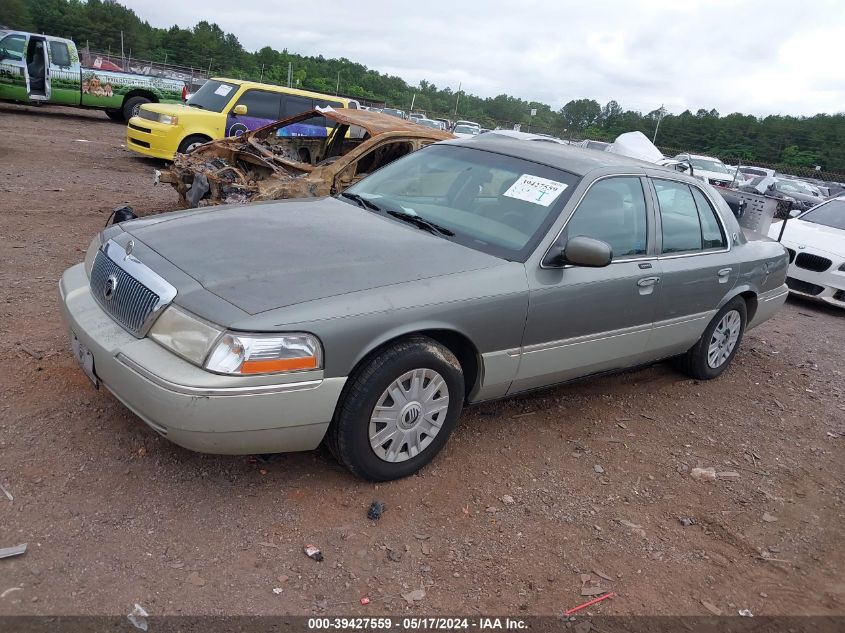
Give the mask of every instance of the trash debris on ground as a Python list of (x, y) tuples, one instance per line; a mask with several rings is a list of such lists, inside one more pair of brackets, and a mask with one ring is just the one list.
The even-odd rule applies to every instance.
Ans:
[(283, 594), (283, 588), (279, 587), (276, 587), (272, 589), (272, 592), (276, 595), (280, 595), (282, 592)]
[(693, 479), (700, 481), (715, 481), (717, 477), (715, 469), (712, 467), (707, 468), (693, 468), (690, 473)]
[(43, 355), (41, 353), (31, 349), (21, 343), (18, 343), (19, 348), (24, 352), (39, 362), (43, 359)]
[(22, 554), (26, 552), (28, 543), (24, 543), (19, 545), (5, 548), (0, 548), (0, 559), (5, 558), (17, 556)]
[(599, 602), (604, 600), (615, 596), (615, 592), (608, 592), (608, 593), (582, 604), (567, 610), (563, 613), (566, 617), (576, 612), (593, 605)]
[(739, 478), (740, 474), (735, 471), (725, 471), (717, 473), (717, 478), (722, 479)]
[(679, 517), (678, 519), (682, 526), (687, 527), (688, 527), (695, 524), (695, 522), (693, 518), (687, 517)]
[(583, 586), (580, 592), (581, 596), (587, 597), (592, 596), (603, 594), (607, 591), (605, 588), (597, 586), (589, 587), (591, 586)]
[(646, 536), (645, 530), (642, 527), (642, 526), (626, 520), (624, 519), (617, 519), (618, 522), (623, 526), (630, 529), (635, 533), (642, 537)]
[(426, 540), (430, 538), (430, 535), (424, 534), (414, 534), (414, 537), (419, 540)]
[(722, 610), (713, 604), (707, 601), (702, 599), (700, 602), (708, 611), (714, 615), (718, 616), (722, 615)]
[(602, 474), (605, 472), (604, 468), (600, 465), (596, 464), (593, 468), (596, 473), (598, 474)]
[(418, 589), (409, 592), (401, 594), (402, 598), (405, 599), (408, 604), (413, 604), (414, 602), (418, 602), (424, 599), (426, 595), (425, 591), (422, 589)]
[(753, 617), (753, 613), (748, 609), (743, 609), (738, 611), (738, 615), (744, 617)]
[(605, 580), (613, 582), (611, 581), (615, 580), (610, 576), (597, 569), (593, 569), (594, 573)]
[(10, 502), (14, 500), (14, 498), (10, 492), (1, 484), (0, 485), (0, 489)]
[(148, 631), (148, 623), (146, 619), (149, 615), (145, 609), (139, 604), (135, 603), (132, 611), (127, 616), (127, 618), (132, 625), (136, 628), (143, 631)]
[(366, 597), (362, 597), (360, 600), (360, 604), (363, 605), (368, 605), (370, 602), (370, 598)]
[(4, 598), (9, 594), (16, 591), (20, 591), (24, 588), (20, 587), (12, 587), (5, 590), (1, 593), (0, 594), (0, 599)]
[(777, 517), (774, 516), (767, 512), (765, 512), (762, 517), (763, 522), (769, 522), (769, 523), (778, 521)]
[(373, 501), (369, 508), (367, 513), (367, 517), (371, 520), (376, 521), (380, 519), (386, 508), (385, 504), (380, 501)]
[(310, 558), (321, 563), (324, 559), (323, 555), (319, 548), (313, 545), (306, 545), (304, 548), (304, 553)]

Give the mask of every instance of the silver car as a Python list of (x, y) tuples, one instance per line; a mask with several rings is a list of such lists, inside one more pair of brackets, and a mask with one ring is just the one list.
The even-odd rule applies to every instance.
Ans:
[(310, 450), (324, 442), (354, 474), (376, 481), (406, 476), (430, 461), (445, 444), (464, 406), (673, 357), (688, 374), (704, 380), (720, 376), (735, 355), (744, 331), (770, 318), (787, 297), (785, 247), (767, 238), (747, 239), (721, 197), (702, 181), (622, 156), (549, 143), (521, 143), (491, 134), (432, 145), (386, 166), (334, 197), (215, 207), (148, 217), (109, 227), (93, 240), (83, 263), (66, 270), (60, 282), (61, 304), (77, 358), (95, 385), (103, 385), (158, 433), (183, 447), (204, 452), (236, 454)]

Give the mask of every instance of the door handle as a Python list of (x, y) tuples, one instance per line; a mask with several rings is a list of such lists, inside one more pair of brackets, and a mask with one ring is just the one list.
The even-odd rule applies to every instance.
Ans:
[(659, 277), (649, 277), (638, 280), (637, 285), (642, 288), (649, 287), (653, 286), (659, 283), (660, 279)]
[(719, 277), (723, 277), (727, 276), (732, 272), (732, 268), (724, 268), (720, 270), (717, 273)]

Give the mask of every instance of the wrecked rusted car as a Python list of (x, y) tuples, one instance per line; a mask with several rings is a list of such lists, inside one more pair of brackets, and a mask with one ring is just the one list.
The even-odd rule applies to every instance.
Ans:
[(333, 195), (344, 190), (378, 168), (434, 142), (455, 138), (451, 133), (433, 129), (377, 112), (351, 109), (318, 108), (238, 136), (209, 142), (185, 154), (177, 154), (171, 167), (157, 175), (157, 181), (172, 183), (187, 207)]

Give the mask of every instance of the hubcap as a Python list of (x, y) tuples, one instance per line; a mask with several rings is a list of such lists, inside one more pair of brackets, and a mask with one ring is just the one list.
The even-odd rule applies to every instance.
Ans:
[(742, 320), (739, 312), (735, 310), (731, 310), (725, 314), (719, 322), (714, 331), (708, 349), (708, 364), (711, 368), (716, 369), (725, 363), (733, 351), (739, 338)]
[(405, 373), (387, 387), (379, 398), (371, 416), (368, 430), (371, 448), (380, 459), (393, 463), (405, 461), (418, 455), (430, 445), (445, 421), (449, 404), (449, 392), (445, 381), (439, 373), (431, 369), (416, 369)]
[(191, 151), (197, 147), (203, 144), (202, 142), (196, 142), (189, 144), (186, 149), (186, 153)]

